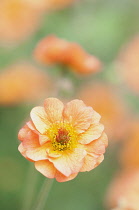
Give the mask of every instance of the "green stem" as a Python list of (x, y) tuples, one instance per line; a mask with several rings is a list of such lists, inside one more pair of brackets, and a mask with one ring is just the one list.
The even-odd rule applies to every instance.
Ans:
[(36, 171), (34, 169), (34, 165), (31, 163), (30, 162), (27, 178), (26, 183), (26, 187), (24, 196), (22, 210), (26, 210), (30, 209), (31, 205), (33, 200), (35, 187), (37, 180), (38, 177)]
[(45, 206), (47, 199), (53, 183), (54, 179), (46, 179), (44, 182), (44, 183), (41, 189), (37, 199), (36, 202), (35, 206), (31, 209), (33, 210), (43, 210)]

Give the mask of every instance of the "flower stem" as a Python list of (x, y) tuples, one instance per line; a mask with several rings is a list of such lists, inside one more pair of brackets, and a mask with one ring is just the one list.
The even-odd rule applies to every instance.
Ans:
[(22, 210), (26, 210), (30, 209), (33, 199), (34, 195), (34, 192), (38, 176), (37, 175), (36, 171), (34, 170), (34, 166), (31, 162), (29, 166), (28, 173), (26, 183), (26, 187), (24, 196)]
[(43, 184), (37, 199), (36, 202), (35, 206), (31, 209), (33, 210), (43, 210), (45, 206), (47, 199), (53, 183), (54, 179), (47, 179), (43, 182), (45, 183)]

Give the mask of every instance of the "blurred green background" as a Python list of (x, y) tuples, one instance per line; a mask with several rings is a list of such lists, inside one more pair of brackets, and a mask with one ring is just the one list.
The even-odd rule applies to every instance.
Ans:
[[(4, 69), (20, 60), (26, 60), (38, 66), (32, 55), (33, 50), (40, 39), (50, 34), (55, 34), (70, 41), (74, 41), (82, 45), (88, 52), (97, 56), (103, 63), (104, 67), (102, 72), (90, 78), (84, 78), (72, 75), (72, 79), (80, 85), (97, 77), (103, 81), (112, 83), (118, 88), (119, 83), (117, 83), (118, 78), (115, 77), (115, 70), (113, 64), (123, 45), (126, 43), (139, 32), (139, 2), (131, 0), (81, 0), (77, 3), (67, 8), (50, 12), (49, 14), (45, 13), (42, 18), (39, 26), (35, 32), (25, 40), (10, 47), (1, 45), (0, 50), (0, 72)], [(28, 175), (31, 163), (21, 156), (17, 149), (19, 144), (17, 136), (19, 130), (28, 118), (31, 109), (35, 104), (23, 103), (23, 104), (8, 106), (0, 106), (0, 210), (19, 210), (24, 208), (26, 198), (28, 194), (34, 200), (39, 190), (41, 185), (45, 179), (41, 174), (34, 169), (32, 180), (28, 182)], [(81, 173), (72, 181), (63, 183), (59, 183), (55, 181), (47, 201), (47, 210), (79, 210), (101, 210), (105, 209), (104, 200), (108, 186), (115, 172), (119, 166), (117, 158), (117, 151), (120, 145), (108, 146), (105, 156), (105, 160), (95, 169), (90, 172)], [(130, 93), (126, 92), (124, 99), (133, 112), (138, 112), (139, 103), (137, 98)], [(51, 77), (57, 78), (56, 72), (48, 71)], [(30, 186), (31, 191), (27, 192)], [(44, 71), (47, 70), (43, 67)]]

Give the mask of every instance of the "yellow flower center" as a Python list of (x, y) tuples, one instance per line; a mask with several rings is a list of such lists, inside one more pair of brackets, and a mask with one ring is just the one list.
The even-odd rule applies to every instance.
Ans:
[(71, 150), (76, 147), (77, 143), (77, 133), (71, 124), (65, 123), (56, 123), (58, 124), (53, 124), (49, 130), (48, 130), (47, 134), (51, 141), (52, 145), (54, 151), (60, 151)]

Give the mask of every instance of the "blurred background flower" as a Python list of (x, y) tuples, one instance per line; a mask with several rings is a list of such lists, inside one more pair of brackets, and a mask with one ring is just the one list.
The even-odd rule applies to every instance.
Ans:
[(47, 37), (40, 41), (35, 50), (35, 56), (37, 60), (47, 65), (51, 65), (58, 64), (62, 66), (63, 70), (69, 67), (71, 70), (80, 74), (88, 74), (92, 73), (97, 72), (99, 71), (101, 67), (101, 63), (95, 56), (91, 55), (90, 55), (82, 49), (79, 45), (75, 43), (69, 42), (63, 39), (61, 39), (53, 35), (51, 35)]
[(17, 43), (17, 41), (21, 41), (25, 39), (27, 36), (31, 35), (32, 32), (36, 30), (40, 19), (41, 14), (40, 13), (37, 9), (33, 7), (27, 2), (23, 0), (1, 0), (0, 3), (0, 11), (1, 9), (0, 16), (0, 43), (2, 44)]
[(110, 186), (108, 193), (108, 202), (107, 200), (109, 208), (110, 209), (118, 206), (120, 210), (121, 209), (137, 210), (139, 206), (139, 198), (138, 200), (139, 194), (139, 170), (133, 170), (129, 171), (125, 170), (125, 171), (120, 172), (114, 179)]
[(139, 35), (138, 35), (130, 41), (127, 45), (128, 46), (123, 47), (123, 49), (121, 53), (120, 54), (118, 62), (120, 72), (119, 73), (121, 76), (123, 81), (132, 92), (138, 95), (139, 95), (139, 79), (138, 81), (139, 75)]
[(46, 73), (38, 69), (34, 66), (28, 63), (19, 63), (8, 67), (1, 72), (0, 75), (0, 105), (6, 106), (15, 105), (22, 103), (32, 102), (36, 100), (40, 100), (45, 96), (49, 94), (50, 88), (50, 80)]

